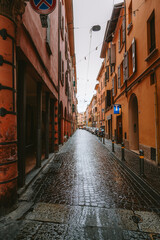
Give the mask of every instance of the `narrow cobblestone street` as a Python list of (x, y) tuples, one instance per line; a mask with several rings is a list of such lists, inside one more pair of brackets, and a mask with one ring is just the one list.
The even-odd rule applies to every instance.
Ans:
[(27, 239), (25, 240), (34, 239), (40, 240), (51, 239), (79, 240), (90, 239), (100, 240), (107, 239), (116, 240), (145, 239), (156, 240), (160, 239), (160, 204), (149, 195), (118, 163), (103, 144), (99, 141), (97, 137), (84, 130), (77, 130), (74, 134), (50, 163), (32, 186), (20, 198), (21, 204), (30, 204), (31, 208), (20, 219), (11, 217), (10, 223), (5, 226), (1, 223), (0, 228), (3, 225), (2, 239), (14, 239), (18, 240)]

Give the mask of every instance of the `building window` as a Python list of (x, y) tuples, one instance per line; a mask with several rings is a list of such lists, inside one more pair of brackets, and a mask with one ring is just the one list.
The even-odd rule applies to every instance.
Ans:
[(62, 73), (61, 82), (63, 86), (64, 84), (64, 61), (62, 59)]
[(106, 91), (105, 104), (105, 108), (107, 111), (107, 108), (111, 106), (112, 99), (111, 101), (112, 97), (112, 90), (108, 90)]
[(128, 58), (129, 62), (128, 60), (129, 66), (129, 70), (128, 68), (129, 72), (129, 78), (136, 70), (136, 46), (135, 37), (132, 42), (132, 44), (128, 52)]
[(155, 32), (155, 12), (153, 11), (150, 17), (147, 22), (148, 38), (148, 51), (149, 55), (156, 47), (156, 43)]
[(109, 81), (109, 66), (106, 66), (105, 79), (105, 87), (107, 85), (107, 81)]
[(118, 88), (119, 90), (122, 86), (124, 82), (123, 73), (123, 60), (120, 65), (118, 67)]
[(47, 19), (48, 27), (46, 31), (46, 47), (49, 54), (50, 56), (52, 53), (50, 43), (50, 28), (51, 30), (50, 23), (50, 18), (48, 15)]
[(155, 73), (152, 73), (150, 76), (150, 85), (156, 84), (155, 83)]
[(65, 74), (65, 93), (67, 97), (68, 95), (68, 71), (66, 71)]
[(128, 78), (128, 77), (132, 76), (132, 74), (136, 72), (136, 44), (135, 37), (132, 42), (132, 44), (127, 52), (124, 53), (123, 68), (123, 78), (125, 82)]
[(129, 25), (132, 24), (132, 0), (131, 1), (129, 5), (128, 12), (128, 23)]
[(118, 45), (118, 50), (120, 53), (122, 49), (125, 42), (126, 36), (126, 20), (124, 16), (123, 19), (122, 25), (119, 30), (119, 34)]
[(119, 34), (118, 45), (118, 49), (120, 53), (122, 46), (122, 25), (121, 28), (119, 30)]
[(61, 21), (61, 32), (62, 40), (64, 40), (64, 16), (62, 16)]
[(68, 58), (68, 50), (67, 37), (67, 33), (65, 36), (65, 55), (66, 61)]
[(129, 34), (132, 28), (132, 0), (131, 1), (129, 5), (128, 12), (128, 28), (127, 26), (128, 34)]
[(117, 92), (117, 80), (116, 75), (115, 75), (112, 80), (112, 96), (115, 96)]

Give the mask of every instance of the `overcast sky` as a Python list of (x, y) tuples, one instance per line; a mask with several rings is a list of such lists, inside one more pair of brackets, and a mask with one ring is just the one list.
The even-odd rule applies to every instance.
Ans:
[[(75, 39), (75, 47), (77, 67), (78, 89), (77, 95), (78, 103), (78, 112), (84, 112), (92, 97), (94, 93), (94, 89), (96, 82), (97, 77), (102, 63), (103, 59), (100, 59), (100, 55), (102, 44), (104, 38), (104, 34), (107, 22), (110, 19), (113, 8), (113, 4), (119, 3), (124, 1), (122, 0), (73, 0), (74, 14), (74, 23), (75, 31), (74, 29)], [(101, 25), (101, 30), (97, 32), (92, 32), (92, 37), (90, 42), (90, 28), (95, 25)], [(91, 41), (91, 52), (89, 55), (90, 43)], [(99, 48), (96, 50), (97, 46)]]

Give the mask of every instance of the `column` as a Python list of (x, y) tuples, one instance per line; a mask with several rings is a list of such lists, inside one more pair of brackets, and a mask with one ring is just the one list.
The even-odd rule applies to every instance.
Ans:
[(2, 215), (9, 211), (14, 203), (16, 202), (17, 196), (17, 179), (18, 175), (17, 166), (17, 120), (16, 97), (16, 91), (17, 93), (16, 84), (16, 35), (15, 28), (16, 30), (16, 25), (14, 21), (17, 15), (24, 13), (25, 7), (24, 1), (20, 0), (17, 6), (17, 1), (12, 0), (8, 1), (2, 0), (0, 2), (0, 77), (0, 141), (0, 215)]

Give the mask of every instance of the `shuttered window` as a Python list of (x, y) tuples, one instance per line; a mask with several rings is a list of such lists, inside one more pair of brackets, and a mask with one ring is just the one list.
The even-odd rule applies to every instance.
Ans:
[(111, 46), (111, 65), (115, 64), (116, 62), (116, 46), (117, 45), (113, 44)]
[(133, 74), (136, 70), (136, 44), (135, 37), (132, 42), (132, 60)]
[(61, 21), (61, 32), (62, 40), (64, 40), (64, 16), (62, 16)]
[(50, 55), (52, 54), (50, 44), (50, 18), (51, 17), (47, 16), (47, 22), (48, 26), (46, 32), (46, 46), (47, 50)]
[(111, 48), (108, 48), (107, 55), (107, 59), (109, 62), (110, 64), (111, 60)]
[(119, 29), (119, 31), (118, 35), (119, 33), (118, 38), (118, 50), (120, 53), (121, 49), (121, 29)]
[(118, 68), (118, 89), (120, 89), (121, 85), (121, 65), (119, 65)]
[(122, 42), (125, 43), (126, 37), (126, 19), (124, 15), (122, 25)]
[(155, 24), (155, 10), (154, 10), (148, 20), (147, 23), (148, 43), (148, 54), (152, 52), (156, 47), (156, 39)]
[(63, 86), (64, 84), (64, 61), (62, 59), (62, 73), (61, 82)]
[(105, 87), (107, 85), (107, 81), (109, 81), (109, 66), (106, 66), (105, 79)]
[(111, 95), (112, 90), (108, 90), (106, 91), (105, 104), (105, 108), (107, 111), (107, 108), (111, 106), (111, 101), (112, 93)]
[(61, 24), (62, 10), (61, 2), (59, 2), (59, 29), (63, 28), (62, 27)]
[(114, 87), (114, 78), (112, 78), (112, 96), (116, 95), (115, 94)]
[(124, 79), (123, 77), (124, 81), (125, 82), (128, 78), (129, 71), (128, 58), (128, 52), (125, 52), (124, 54), (123, 67), (123, 71)]
[(111, 105), (111, 91), (113, 90), (107, 90), (107, 107), (110, 107)]
[(62, 72), (62, 68), (61, 63), (62, 65), (61, 61), (62, 63), (61, 52), (60, 50), (59, 52), (59, 64), (58, 62), (59, 68), (59, 79), (61, 82)]
[(112, 96), (115, 96), (117, 93), (117, 79), (116, 74), (112, 79)]
[(68, 95), (68, 71), (66, 71), (65, 74), (65, 94)]
[(65, 55), (66, 61), (68, 58), (68, 50), (67, 37), (67, 33), (65, 36)]

